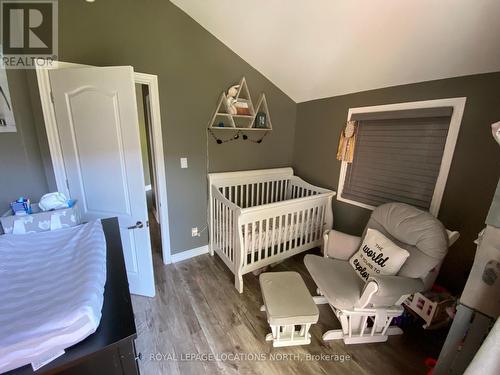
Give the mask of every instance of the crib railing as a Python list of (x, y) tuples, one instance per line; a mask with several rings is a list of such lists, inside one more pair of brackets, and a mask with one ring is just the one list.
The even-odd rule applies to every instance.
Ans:
[(242, 251), (241, 252), (242, 257), (239, 261), (240, 266), (245, 273), (294, 255), (308, 248), (320, 245), (325, 224), (326, 209), (330, 197), (318, 195), (267, 205), (265, 211), (259, 207), (243, 209), (239, 217), (239, 232)]

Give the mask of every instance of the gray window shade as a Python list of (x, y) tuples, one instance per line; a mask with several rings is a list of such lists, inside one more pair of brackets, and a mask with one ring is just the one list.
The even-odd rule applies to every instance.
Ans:
[(348, 165), (342, 193), (343, 198), (374, 206), (389, 202), (404, 202), (428, 210), (430, 206), (437, 178), (439, 173), (451, 117), (451, 109), (447, 107), (440, 110), (436, 107), (434, 112), (428, 109), (422, 110), (419, 116), (418, 110), (413, 110), (412, 118), (406, 115), (398, 117), (396, 112), (374, 113), (372, 119), (364, 113), (362, 120), (357, 120), (359, 124), (353, 163)]

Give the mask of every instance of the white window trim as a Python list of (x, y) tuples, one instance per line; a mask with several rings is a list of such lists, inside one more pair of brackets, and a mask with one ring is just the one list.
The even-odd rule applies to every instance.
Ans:
[[(466, 97), (460, 97), (456, 98), (451, 98), (423, 101), (400, 103), (385, 105), (349, 108), (347, 120), (349, 121), (353, 114), (364, 113), (370, 113), (403, 110), (440, 107), (453, 107), (453, 111), (450, 123), (438, 177), (436, 183), (429, 211), (434, 216), (438, 215), (448, 176), (462, 119), (466, 101)], [(348, 163), (343, 161), (341, 165), (338, 187), (337, 200), (372, 210), (376, 207), (369, 205), (363, 203), (341, 197), (342, 194), (346, 175)]]

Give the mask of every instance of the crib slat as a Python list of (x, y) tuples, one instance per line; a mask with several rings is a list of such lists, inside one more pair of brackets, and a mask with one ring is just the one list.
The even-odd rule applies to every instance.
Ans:
[[(213, 205), (214, 199), (210, 194), (210, 224), (210, 231), (209, 235), (210, 245), (210, 251), (213, 251), (214, 247), (214, 239), (213, 241), (214, 233), (214, 212)], [(212, 187), (209, 188), (212, 189)]]
[(275, 253), (276, 239), (276, 235), (277, 235), (276, 231), (277, 225), (277, 220), (276, 222), (277, 217), (273, 217), (272, 222), (272, 235), (271, 239), (272, 243), (271, 249), (272, 247), (271, 256), (277, 254)]
[(318, 227), (318, 239), (320, 239), (322, 238), (323, 230), (322, 220), (324, 213), (325, 208), (324, 206), (320, 206), (320, 210), (319, 211), (317, 229)]
[(315, 214), (315, 208), (317, 207), (312, 207), (310, 211), (311, 211), (311, 213), (309, 227), (308, 242), (312, 242), (314, 238), (314, 232)]
[(269, 225), (270, 223), (270, 219), (268, 218), (264, 220), (266, 221), (265, 229), (266, 227), (265, 232), (266, 233), (265, 238), (264, 256), (264, 258), (266, 258), (270, 256), (268, 251), (269, 247), (269, 236), (272, 234), (271, 229)]
[(229, 249), (230, 245), (229, 244), (230, 237), (229, 220), (229, 215), (230, 209), (226, 205), (225, 210), (225, 224), (226, 238), (226, 242), (225, 253), (228, 258), (229, 256)]
[(223, 221), (224, 239), (224, 253), (227, 257), (227, 249), (228, 245), (227, 241), (228, 239), (227, 220), (227, 208), (224, 204), (223, 209)]
[(231, 256), (231, 262), (234, 262), (234, 253), (236, 245), (237, 235), (238, 235), (237, 231), (235, 234), (235, 226), (234, 219), (235, 221), (234, 215), (234, 211), (231, 211), (231, 229), (232, 237)]
[(226, 243), (227, 233), (225, 220), (226, 218), (226, 208), (224, 204), (222, 202), (222, 221), (221, 219), (222, 225), (222, 232), (223, 236), (222, 237), (222, 250), (225, 255), (226, 252)]
[(262, 232), (262, 220), (259, 220), (259, 227), (258, 236), (259, 234), (258, 242), (257, 257), (257, 261), (259, 261), (261, 260), (262, 244), (262, 237), (263, 235), (267, 235), (267, 233), (264, 234), (263, 230)]
[(221, 227), (222, 223), (221, 214), (221, 206), (222, 206), (220, 201), (217, 201), (217, 228), (218, 226), (217, 232), (218, 236), (217, 237), (217, 246), (220, 250), (222, 248), (221, 243), (222, 231)]
[(315, 241), (316, 239), (316, 225), (317, 207), (313, 207), (312, 209), (311, 207), (311, 225), (310, 223), (311, 228), (309, 234), (309, 241)]
[(271, 181), (271, 203), (274, 203), (276, 201), (274, 197), (274, 189), (275, 181)]
[(243, 225), (243, 235), (245, 239), (245, 245), (242, 253), (245, 260), (244, 263), (246, 266), (248, 263), (248, 246), (250, 242), (249, 235), (249, 229), (250, 223), (249, 225), (248, 223)]
[(298, 242), (299, 246), (303, 244), (303, 240), (305, 227), (305, 210), (301, 210), (300, 215), (300, 224), (299, 229)]
[(215, 217), (214, 228), (215, 226), (214, 235), (214, 239), (217, 249), (218, 247), (218, 241), (219, 233), (220, 233), (218, 225), (219, 225), (218, 210), (218, 204), (219, 204), (217, 199), (214, 199), (214, 213)]
[(224, 254), (227, 256), (229, 246), (228, 242), (229, 238), (228, 223), (228, 207), (226, 206), (224, 206), (224, 225), (225, 241)]
[(277, 254), (281, 253), (281, 249), (282, 229), (282, 220), (283, 216), (281, 214), (279, 217), (278, 233), (277, 250)]
[(246, 198), (245, 196), (246, 203), (245, 206), (246, 208), (249, 207), (250, 193), (250, 186), (248, 183), (246, 186), (245, 193)]
[(231, 235), (230, 222), (230, 208), (228, 207), (226, 207), (226, 230), (227, 234), (226, 243), (226, 249), (225, 253), (228, 258), (229, 258), (230, 244)]
[(322, 209), (320, 223), (320, 232), (322, 233), (324, 229), (325, 219), (325, 208), (323, 205)]
[(213, 220), (214, 220), (212, 224), (213, 230), (212, 235), (214, 243), (214, 247), (218, 246), (217, 245), (218, 228), (217, 227), (217, 202), (216, 198), (213, 198)]
[(321, 206), (317, 206), (316, 209), (316, 213), (314, 225), (314, 236), (313, 240), (315, 241), (319, 239), (320, 237), (319, 221), (321, 209)]
[(294, 232), (295, 222), (294, 224), (295, 218), (295, 212), (294, 212), (290, 214), (290, 223), (288, 231), (288, 245), (287, 250), (289, 251), (293, 248), (292, 243)]
[[(229, 241), (228, 258), (229, 258), (232, 263), (233, 261), (233, 252), (234, 246), (233, 227), (233, 210), (230, 209), (229, 212)], [(236, 197), (236, 192), (235, 194), (235, 199)]]
[(251, 264), (253, 264), (254, 260), (255, 243), (256, 235), (256, 222), (252, 222), (252, 237), (250, 253), (251, 255)]
[(253, 207), (255, 204), (255, 184), (250, 184), (250, 192), (251, 196), (250, 201), (250, 207)]
[(221, 249), (223, 253), (224, 251), (224, 247), (225, 243), (224, 239), (226, 238), (226, 232), (224, 229), (224, 203), (221, 203), (221, 221), (220, 219), (221, 225)]
[(310, 220), (311, 222), (309, 215), (310, 217), (310, 209), (307, 209), (305, 212), (305, 228), (304, 239), (304, 243), (308, 243), (309, 228)]

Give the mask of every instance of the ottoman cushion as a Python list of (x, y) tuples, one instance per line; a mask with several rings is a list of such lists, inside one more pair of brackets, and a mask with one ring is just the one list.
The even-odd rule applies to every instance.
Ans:
[(268, 273), (262, 273), (259, 278), (268, 320), (270, 325), (285, 325), (315, 323), (318, 321), (319, 313), (318, 309), (311, 296), (302, 278), (297, 272), (270, 272)]

